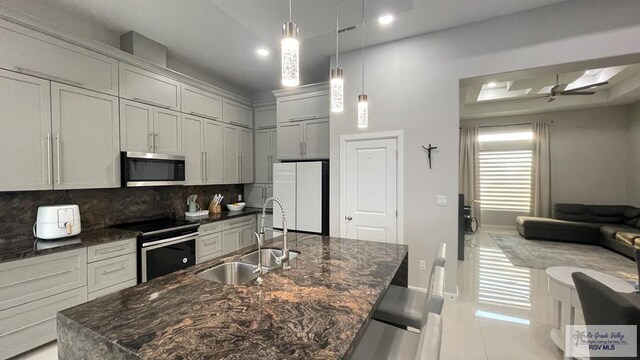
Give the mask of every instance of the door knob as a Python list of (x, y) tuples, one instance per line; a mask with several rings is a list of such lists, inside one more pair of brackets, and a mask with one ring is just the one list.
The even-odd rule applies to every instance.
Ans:
[(350, 221), (352, 220), (352, 217), (350, 216), (345, 216), (345, 220)]

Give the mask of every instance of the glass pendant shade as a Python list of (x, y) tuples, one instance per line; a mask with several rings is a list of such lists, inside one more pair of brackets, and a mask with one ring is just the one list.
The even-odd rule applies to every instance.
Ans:
[(331, 99), (331, 111), (337, 113), (343, 112), (344, 108), (344, 88), (343, 69), (339, 68), (331, 69), (330, 91)]
[(298, 33), (298, 29), (295, 23), (291, 22), (283, 23), (283, 37), (281, 43), (281, 55), (282, 77), (282, 84), (286, 87), (293, 87), (299, 85), (299, 42), (297, 38)]
[(368, 96), (365, 94), (360, 94), (358, 97), (358, 127), (361, 128), (367, 128), (368, 126)]

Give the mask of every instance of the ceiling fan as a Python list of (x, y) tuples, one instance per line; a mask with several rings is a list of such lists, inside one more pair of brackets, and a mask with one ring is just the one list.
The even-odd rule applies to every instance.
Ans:
[(567, 83), (559, 84), (559, 73), (556, 76), (556, 84), (550, 90), (548, 94), (541, 94), (527, 95), (528, 97), (543, 98), (548, 98), (547, 102), (549, 103), (555, 101), (558, 97), (562, 96), (583, 95), (592, 95), (596, 93), (595, 91), (581, 91), (609, 84), (609, 82), (607, 81), (595, 83), (575, 88), (569, 90), (565, 90), (568, 85)]

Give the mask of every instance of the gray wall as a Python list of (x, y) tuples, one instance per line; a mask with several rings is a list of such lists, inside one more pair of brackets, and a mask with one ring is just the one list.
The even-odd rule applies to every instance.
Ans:
[(627, 191), (627, 196), (628, 204), (640, 207), (640, 102), (637, 102), (629, 107), (628, 146), (628, 155), (627, 172), (628, 176)]
[[(505, 117), (469, 120), (462, 120), (461, 125), (472, 126), (501, 125), (553, 121), (551, 137), (551, 163), (552, 203), (561, 202), (597, 204), (624, 204), (628, 201), (626, 188), (628, 179), (627, 172), (628, 165), (627, 140), (629, 135), (627, 130), (628, 116), (628, 107), (617, 106), (599, 108)], [(515, 217), (522, 214), (511, 212), (492, 212), (487, 214), (483, 211), (482, 224), (513, 226)]]
[[(361, 131), (356, 125), (356, 101), (360, 88), (361, 59), (358, 51), (340, 55), (340, 59), (345, 75), (346, 110), (341, 114), (331, 114), (331, 234), (339, 236), (341, 223), (339, 211), (340, 195), (340, 166), (339, 139), (340, 135), (402, 129), (405, 133), (405, 172), (404, 176), (405, 200), (405, 242), (410, 246), (409, 285), (425, 287), (427, 283), (427, 274), (418, 270), (418, 259), (426, 259), (429, 263), (438, 242), (448, 242), (447, 285), (447, 292), (456, 292), (457, 265), (455, 260), (457, 249), (457, 209), (455, 205), (458, 191), (458, 164), (459, 88), (461, 79), (570, 62), (635, 53), (640, 51), (639, 23), (640, 15), (640, 1), (590, 1), (584, 0), (567, 2), (447, 30), (372, 47), (366, 50), (366, 91), (370, 97), (370, 127)], [(430, 143), (440, 147), (434, 155), (433, 170), (428, 169), (426, 156), (420, 145)], [(436, 206), (435, 201), (438, 194), (448, 195), (450, 205), (445, 207)]]

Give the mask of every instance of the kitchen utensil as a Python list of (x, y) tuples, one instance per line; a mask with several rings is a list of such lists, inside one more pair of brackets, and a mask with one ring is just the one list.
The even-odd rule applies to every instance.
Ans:
[(230, 212), (231, 211), (241, 211), (246, 205), (246, 203), (242, 202), (238, 202), (240, 203), (228, 204), (226, 205)]
[(37, 220), (33, 227), (34, 236), (41, 239), (49, 240), (68, 237), (78, 235), (81, 231), (81, 223), (79, 209), (78, 205), (52, 205), (48, 206), (39, 206), (37, 213)]
[(193, 213), (194, 213), (200, 210), (200, 208), (198, 204), (196, 203), (197, 195), (189, 195), (187, 199), (188, 212)]

